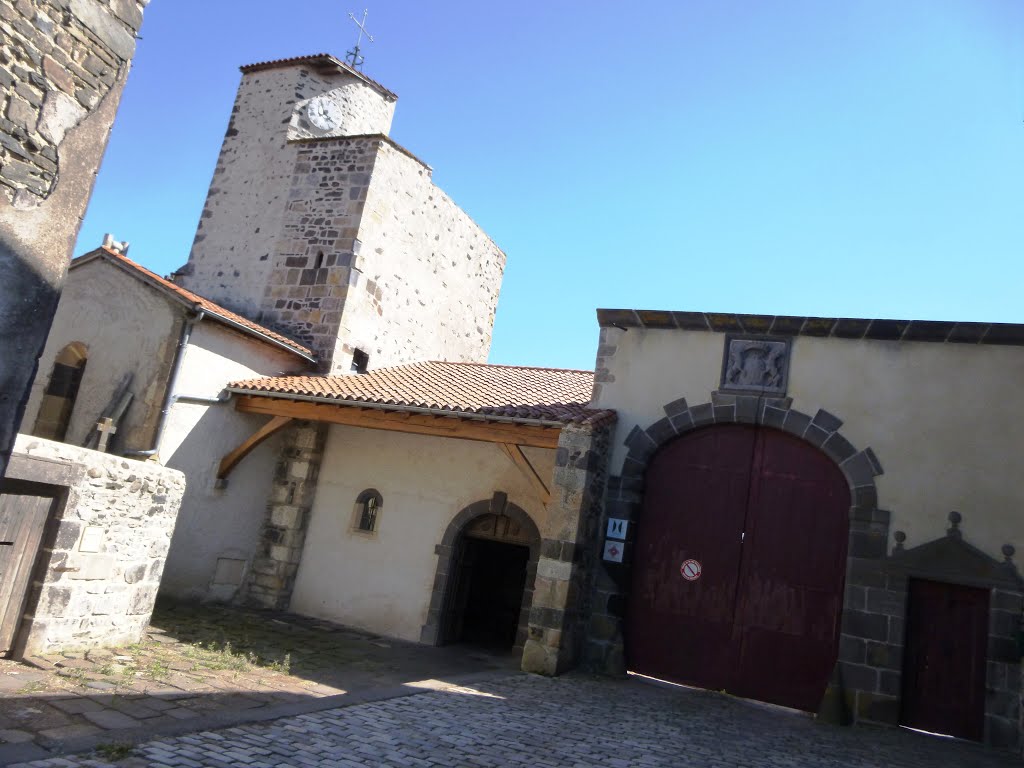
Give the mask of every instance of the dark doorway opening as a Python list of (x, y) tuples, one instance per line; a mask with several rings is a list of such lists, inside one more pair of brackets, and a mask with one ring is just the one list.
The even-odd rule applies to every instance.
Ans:
[(519, 625), (530, 551), (527, 546), (468, 537), (463, 539), (457, 577), (459, 589), (456, 595), (455, 630), (451, 639), (457, 642), (464, 642), (496, 650), (512, 648), (515, 644)]

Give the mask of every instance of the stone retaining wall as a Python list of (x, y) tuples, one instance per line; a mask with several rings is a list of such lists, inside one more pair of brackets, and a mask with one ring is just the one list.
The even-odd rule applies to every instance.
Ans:
[(53, 474), (46, 471), (54, 466), (64, 470), (61, 492), (48, 525), (17, 646), (20, 655), (137, 643), (150, 618), (185, 485), (184, 474), (151, 462), (139, 462), (20, 434), (12, 454), (11, 471), (17, 471), (18, 479), (53, 484)]

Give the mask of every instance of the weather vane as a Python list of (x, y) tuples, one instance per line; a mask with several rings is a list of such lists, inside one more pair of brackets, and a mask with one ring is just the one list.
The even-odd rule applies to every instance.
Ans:
[(353, 50), (348, 51), (346, 55), (346, 59), (353, 68), (360, 68), (364, 62), (364, 56), (360, 54), (362, 38), (365, 33), (369, 42), (374, 42), (373, 36), (366, 31), (365, 24), (368, 13), (368, 9), (364, 9), (363, 17), (361, 22), (351, 11), (348, 15), (350, 19), (354, 22), (359, 29), (358, 38)]

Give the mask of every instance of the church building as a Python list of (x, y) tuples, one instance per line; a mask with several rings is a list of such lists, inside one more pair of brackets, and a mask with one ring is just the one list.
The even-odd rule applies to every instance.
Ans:
[(899, 724), (1008, 747), (1019, 747), (1021, 728), (1021, 622), (1024, 588), (1014, 557), (1023, 538), (1020, 442), (1024, 418), (1013, 405), (1024, 374), (1024, 325), (598, 309), (600, 340), (594, 372), (486, 364), (506, 255), (431, 179), (431, 167), (388, 137), (396, 94), (336, 58), (322, 54), (246, 66), (189, 259), (168, 279), (144, 269), (113, 242), (74, 261), (21, 431), (179, 468), (188, 481), (160, 584), (162, 595), (278, 608), (428, 645), (466, 642), (513, 650), (527, 671), (553, 675), (578, 666), (614, 674), (631, 672), (801, 709), (835, 721)]

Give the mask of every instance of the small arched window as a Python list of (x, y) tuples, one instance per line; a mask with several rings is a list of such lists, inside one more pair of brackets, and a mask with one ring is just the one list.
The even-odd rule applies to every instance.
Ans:
[(360, 493), (356, 500), (353, 517), (352, 530), (360, 533), (371, 534), (376, 532), (380, 514), (382, 509), (382, 495), (375, 489), (367, 489)]
[(62, 349), (56, 358), (44, 393), (33, 431), (34, 436), (60, 441), (65, 439), (87, 359), (87, 346), (80, 342), (73, 342)]

